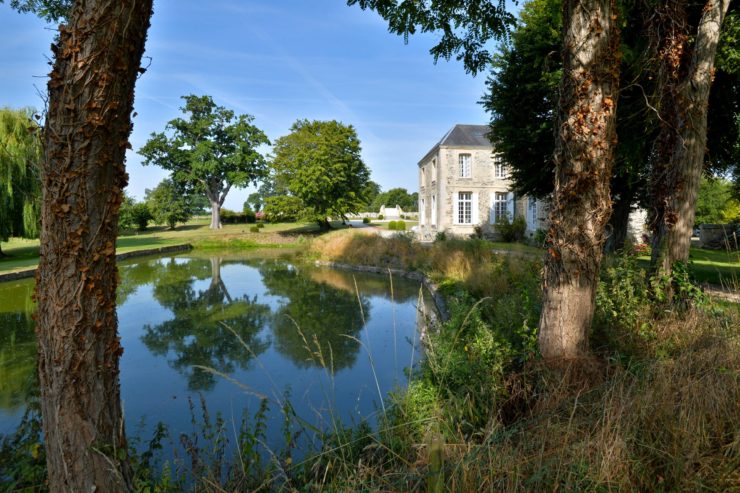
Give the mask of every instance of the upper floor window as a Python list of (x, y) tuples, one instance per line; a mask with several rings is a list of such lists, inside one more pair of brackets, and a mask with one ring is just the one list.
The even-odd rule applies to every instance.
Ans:
[(459, 176), (462, 178), (471, 178), (471, 154), (459, 154), (459, 168), (460, 172)]
[(432, 160), (432, 178), (431, 176), (432, 181), (435, 181), (437, 176), (437, 171), (436, 158)]
[(494, 156), (494, 178), (507, 178), (507, 173), (506, 166), (503, 159), (500, 155), (496, 155), (498, 156)]
[(472, 192), (458, 192), (458, 224), (472, 224)]

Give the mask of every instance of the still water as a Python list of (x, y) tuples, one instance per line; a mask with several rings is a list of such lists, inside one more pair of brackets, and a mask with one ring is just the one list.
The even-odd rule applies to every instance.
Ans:
[[(269, 402), (267, 439), (271, 447), (280, 448), (282, 420), (279, 407), (287, 390), (296, 414), (307, 423), (326, 430), (333, 418), (349, 424), (367, 420), (373, 424), (389, 391), (406, 386), (408, 371), (420, 359), (419, 328), (432, 308), (427, 296), (420, 299), (420, 283), (387, 276), (339, 271), (298, 263), (273, 253), (235, 254), (191, 254), (131, 260), (119, 263), (120, 281), (118, 296), (119, 330), (124, 351), (121, 361), (121, 391), (128, 434), (148, 438), (156, 422), (165, 423), (173, 436), (193, 431), (188, 399), (198, 403), (202, 395), (212, 416), (217, 413), (238, 424), (245, 409), (253, 415), (263, 397)], [(0, 434), (13, 432), (35, 393), (35, 340), (32, 317), (32, 280), (0, 283)]]

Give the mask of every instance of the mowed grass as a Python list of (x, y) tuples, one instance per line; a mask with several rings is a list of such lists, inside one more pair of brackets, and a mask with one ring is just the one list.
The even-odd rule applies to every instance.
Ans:
[[(197, 218), (184, 225), (178, 225), (174, 231), (164, 226), (151, 226), (145, 231), (124, 231), (117, 241), (117, 254), (183, 244), (191, 244), (195, 247), (203, 249), (214, 248), (248, 248), (272, 246), (277, 247), (289, 247), (301, 242), (302, 235), (315, 235), (320, 231), (315, 223), (282, 223), (272, 224), (266, 223), (259, 233), (250, 233), (251, 224), (224, 225), (220, 230), (209, 230), (209, 219)], [(0, 258), (0, 273), (8, 273), (33, 268), (38, 264), (39, 241), (16, 238), (12, 238), (8, 241), (1, 244), (3, 253), (8, 256)], [(341, 223), (334, 223), (333, 227), (341, 227)]]
[[(740, 285), (740, 251), (713, 250), (691, 247), (689, 259), (690, 264), (689, 271), (695, 280), (700, 283), (706, 283), (736, 288)], [(639, 259), (641, 267), (649, 268), (650, 256), (640, 256)]]

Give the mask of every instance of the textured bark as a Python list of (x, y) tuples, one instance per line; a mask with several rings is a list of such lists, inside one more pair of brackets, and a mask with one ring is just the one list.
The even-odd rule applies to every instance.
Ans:
[(210, 201), (211, 207), (211, 220), (210, 229), (219, 229), (222, 227), (220, 219), (220, 205), (218, 201), (212, 200)]
[(119, 391), (119, 359), (123, 350), (117, 333), (115, 244), (122, 191), (127, 181), (124, 162), (130, 132), (134, 90), (152, 10), (152, 1), (79, 0), (75, 3), (68, 25), (60, 26), (58, 44), (52, 47), (56, 59), (48, 82), (49, 104), (44, 132), (43, 195), (40, 261), (37, 273), (37, 312), (38, 362), (49, 484), (51, 492), (131, 491), (131, 471), (126, 459), (127, 448)]
[[(658, 20), (653, 26), (653, 31), (660, 40), (658, 48), (659, 71), (658, 75), (660, 99), (659, 106), (661, 131), (657, 143), (651, 181), (651, 210), (650, 225), (653, 236), (651, 260), (653, 275), (659, 277), (670, 277), (674, 263), (688, 261), (691, 234), (694, 223), (696, 202), (706, 149), (708, 100), (714, 71), (714, 61), (723, 21), (729, 6), (729, 0), (707, 0), (698, 25), (693, 33), (688, 21), (687, 0), (667, 0), (658, 11)], [(671, 297), (671, 288), (669, 284), (667, 295)], [(690, 44), (692, 35), (695, 40)]]
[(593, 315), (597, 282), (604, 244), (604, 233), (611, 207), (609, 186), (616, 142), (616, 106), (619, 76), (619, 33), (615, 0), (564, 0), (563, 78), (560, 91), (558, 131), (555, 154), (556, 172), (549, 236), (552, 245), (546, 257), (543, 284), (543, 306), (539, 326), (539, 346), (544, 359), (568, 359), (581, 357), (588, 349), (588, 333)]

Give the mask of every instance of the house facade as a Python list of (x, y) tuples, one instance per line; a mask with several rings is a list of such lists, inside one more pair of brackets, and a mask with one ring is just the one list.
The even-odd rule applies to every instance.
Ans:
[(542, 202), (528, 197), (516, 197), (512, 190), (512, 185), (505, 162), (496, 154), (486, 134), (490, 131), (488, 125), (463, 125), (457, 124), (419, 161), (419, 232), (421, 241), (433, 241), (440, 232), (463, 236), (474, 235), (477, 226), (485, 236), (496, 236), (495, 223), (504, 215), (511, 219), (518, 215), (525, 216), (527, 223), (527, 233), (531, 235), (538, 229), (545, 227), (545, 213)]

